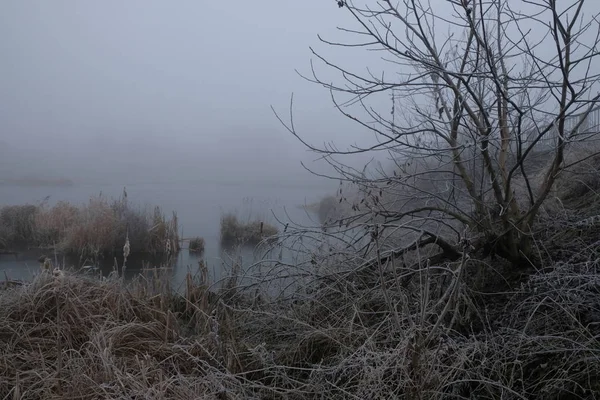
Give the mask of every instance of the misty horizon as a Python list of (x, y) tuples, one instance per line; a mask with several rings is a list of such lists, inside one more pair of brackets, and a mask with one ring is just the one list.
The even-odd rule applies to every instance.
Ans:
[[(295, 183), (301, 185), (320, 182), (300, 164), (321, 171), (330, 171), (317, 154), (311, 153), (281, 125), (271, 110), (271, 105), (286, 118), (292, 92), (295, 122), (306, 141), (319, 145), (331, 141), (344, 148), (364, 137), (364, 129), (348, 121), (334, 109), (328, 91), (303, 79), (296, 71), (310, 72), (311, 47), (319, 44), (317, 34), (331, 34), (344, 18), (335, 5), (314, 1), (282, 6), (280, 2), (271, 0), (257, 4), (240, 4), (181, 2), (174, 6), (161, 1), (83, 3), (66, 1), (44, 2), (4, 2), (0, 7), (0, 48), (6, 61), (0, 68), (0, 128), (1, 178), (33, 176), (71, 179), (76, 182), (125, 184), (137, 182), (219, 180), (226, 182), (250, 181)], [(361, 167), (367, 158), (347, 161)]]

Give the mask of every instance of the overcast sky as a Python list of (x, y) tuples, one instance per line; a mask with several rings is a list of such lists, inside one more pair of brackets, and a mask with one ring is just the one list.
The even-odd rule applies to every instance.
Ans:
[[(320, 43), (317, 34), (332, 40), (349, 38), (335, 27), (356, 27), (348, 13), (338, 8), (335, 0), (257, 0), (253, 1), (147, 0), (2, 0), (0, 6), (0, 145), (16, 149), (28, 148), (48, 171), (64, 169), (75, 178), (107, 172), (118, 177), (141, 174), (151, 166), (168, 176), (182, 170), (189, 176), (207, 174), (218, 179), (234, 176), (262, 176), (298, 178), (303, 175), (299, 162), (316, 158), (282, 128), (269, 107), (274, 106), (286, 116), (291, 92), (295, 97), (295, 124), (302, 136), (316, 144), (333, 141), (342, 148), (355, 142), (373, 141), (373, 137), (334, 111), (328, 91), (299, 77), (294, 69), (310, 75), (311, 46), (345, 66), (364, 72), (381, 53), (365, 53), (356, 48), (334, 49)], [(451, 9), (447, 1), (433, 1), (438, 15), (449, 15)], [(324, 80), (333, 79), (333, 72), (320, 65), (318, 71)], [(598, 8), (594, 1), (587, 4), (592, 12)], [(386, 111), (390, 104), (382, 102), (380, 111)]]
[[(48, 159), (57, 154), (86, 164), (82, 170), (104, 168), (107, 159), (118, 161), (162, 149), (164, 154), (155, 156), (158, 161), (174, 161), (205, 170), (208, 165), (219, 166), (214, 173), (231, 173), (243, 166), (245, 171), (259, 173), (271, 168), (270, 162), (280, 162), (280, 170), (300, 170), (299, 161), (314, 159), (292, 136), (286, 133), (270, 110), (271, 105), (286, 113), (292, 91), (295, 97), (296, 123), (303, 134), (315, 143), (333, 140), (343, 145), (361, 137), (361, 130), (341, 117), (333, 110), (328, 91), (304, 80), (294, 71), (310, 72), (310, 46), (319, 46), (318, 33), (327, 35), (348, 18), (333, 1), (307, 0), (299, 2), (275, 0), (246, 1), (148, 0), (127, 0), (79, 1), (69, 0), (35, 1), (7, 0), (0, 3), (0, 115), (1, 139), (12, 146), (44, 149)], [(140, 162), (131, 161), (130, 168), (140, 168)]]

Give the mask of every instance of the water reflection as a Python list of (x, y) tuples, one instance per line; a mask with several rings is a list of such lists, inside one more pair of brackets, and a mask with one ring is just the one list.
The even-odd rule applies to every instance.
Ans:
[(58, 265), (62, 268), (90, 275), (107, 277), (113, 272), (129, 281), (142, 274), (146, 276), (152, 276), (152, 269), (160, 268), (161, 277), (167, 277), (175, 290), (182, 289), (188, 273), (195, 277), (200, 271), (198, 263), (202, 262), (206, 267), (208, 274), (208, 281), (215, 286), (219, 286), (221, 281), (232, 273), (234, 269), (242, 276), (248, 273), (250, 268), (265, 259), (274, 258), (273, 254), (278, 253), (276, 259), (280, 261), (290, 261), (291, 255), (284, 251), (269, 246), (245, 247), (225, 247), (219, 246), (218, 256), (207, 257), (204, 253), (189, 252), (186, 246), (173, 257), (130, 254), (123, 269), (124, 261), (122, 254), (114, 257), (107, 257), (95, 259), (85, 258), (69, 255), (57, 255), (39, 250), (25, 250), (10, 254), (0, 254), (0, 270), (3, 274), (2, 279), (28, 281), (40, 272), (42, 262), (46, 257), (50, 259), (53, 265)]

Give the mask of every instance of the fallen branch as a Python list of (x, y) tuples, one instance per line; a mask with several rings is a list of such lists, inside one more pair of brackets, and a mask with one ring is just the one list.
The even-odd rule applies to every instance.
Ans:
[(365, 263), (360, 269), (365, 269), (374, 267), (381, 264), (384, 264), (401, 256), (408, 252), (431, 244), (435, 244), (441, 248), (443, 251), (435, 256), (436, 260), (441, 260), (445, 259), (449, 261), (455, 261), (461, 257), (461, 253), (456, 248), (446, 241), (438, 236), (430, 232), (425, 232), (414, 242), (408, 246), (400, 249), (392, 250), (383, 254), (381, 257), (372, 259)]

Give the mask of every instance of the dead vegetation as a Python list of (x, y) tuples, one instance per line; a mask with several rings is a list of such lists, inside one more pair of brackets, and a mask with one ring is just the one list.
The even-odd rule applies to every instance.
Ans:
[(121, 280), (94, 281), (68, 274), (60, 276), (44, 273), (27, 286), (5, 291), (0, 296), (0, 347), (0, 397), (5, 398), (32, 399), (86, 398), (157, 398), (184, 399), (213, 396), (230, 391), (241, 382), (229, 374), (218, 356), (218, 343), (213, 338), (200, 334), (203, 327), (199, 325), (196, 337), (186, 337), (181, 333), (183, 328), (176, 318), (177, 313), (165, 288), (161, 291), (141, 280), (129, 288), (135, 293), (122, 286)]
[(126, 196), (112, 201), (101, 196), (91, 197), (87, 204), (76, 206), (67, 202), (60, 202), (51, 207), (44, 204), (38, 205), (7, 206), (0, 209), (0, 248), (7, 250), (25, 247), (35, 247), (52, 248), (59, 252), (82, 257), (108, 255), (121, 251), (124, 243), (129, 239), (132, 253), (159, 254), (178, 251), (179, 247), (177, 220), (175, 213), (169, 220), (157, 206), (153, 211), (129, 205)]
[[(197, 276), (187, 275), (184, 289), (176, 293), (170, 288), (168, 270), (154, 269), (126, 285), (119, 277), (97, 280), (60, 271), (41, 273), (31, 284), (7, 285), (0, 295), (0, 398), (40, 399), (79, 398), (130, 398), (185, 399), (191, 398), (256, 399), (388, 399), (594, 399), (600, 395), (600, 257), (598, 235), (600, 228), (599, 207), (563, 207), (537, 221), (535, 241), (543, 268), (515, 270), (510, 262), (475, 251), (467, 242), (454, 260), (429, 261), (442, 244), (426, 239), (388, 253), (382, 243), (365, 257), (320, 229), (288, 231), (287, 242), (319, 242), (310, 259), (291, 266), (266, 259), (248, 284), (240, 284), (239, 267), (216, 289), (210, 289), (206, 266), (201, 263)], [(584, 176), (579, 177), (589, 204), (599, 204), (593, 176), (589, 182)], [(291, 290), (273, 291), (273, 282), (293, 279)]]
[[(119, 279), (94, 281), (71, 275), (45, 273), (30, 284), (6, 289), (0, 296), (0, 396), (29, 399), (50, 398), (391, 399), (592, 399), (600, 397), (600, 214), (597, 172), (568, 160), (569, 152), (577, 143), (587, 146), (595, 135), (600, 113), (595, 89), (599, 78), (591, 64), (599, 39), (584, 43), (584, 31), (597, 28), (597, 15), (585, 20), (582, 0), (559, 5), (554, 1), (529, 4), (541, 10), (525, 14), (506, 0), (491, 2), (450, 2), (455, 11), (443, 21), (425, 1), (375, 2), (381, 9), (372, 11), (345, 0), (338, 3), (359, 25), (342, 32), (359, 35), (360, 41), (329, 44), (387, 52), (395, 74), (357, 73), (316, 56), (341, 74), (344, 83), (314, 80), (331, 90), (331, 94), (346, 93), (349, 98), (336, 100), (337, 110), (379, 136), (378, 144), (345, 151), (335, 146), (309, 147), (327, 158), (344, 180), (358, 186), (361, 198), (348, 200), (355, 214), (325, 228), (287, 227), (275, 245), (299, 255), (292, 264), (274, 256), (254, 265), (251, 271), (232, 268), (232, 275), (211, 292), (204, 264), (197, 279), (188, 274), (184, 294), (174, 294), (160, 272), (127, 286)], [(333, 156), (377, 150), (406, 155), (394, 173), (375, 176), (337, 164)], [(251, 243), (265, 240), (271, 234), (261, 222), (242, 223), (232, 214), (221, 217), (222, 243)], [(387, 91), (404, 102), (391, 105), (406, 118), (387, 117), (365, 101)], [(534, 171), (525, 168), (540, 141), (550, 143), (548, 164)], [(536, 24), (545, 39), (529, 48), (528, 34)], [(348, 113), (343, 104), (360, 106), (367, 114)], [(588, 63), (581, 76), (572, 75), (574, 65)], [(537, 52), (542, 43), (556, 53)], [(424, 155), (432, 155), (437, 163), (427, 164)], [(419, 156), (425, 167), (411, 165)], [(288, 129), (299, 138), (291, 120)], [(506, 63), (519, 59), (521, 68)]]
[(189, 251), (192, 252), (196, 253), (200, 253), (204, 252), (205, 246), (205, 242), (204, 238), (200, 237), (194, 237), (189, 240)]
[(18, 245), (28, 243), (34, 240), (35, 230), (35, 216), (37, 209), (34, 205), (15, 205), (13, 206), (5, 206), (0, 209), (0, 245), (3, 245), (5, 249), (9, 246), (14, 244)]
[(263, 221), (258, 220), (245, 222), (241, 222), (236, 215), (229, 213), (221, 216), (220, 229), (220, 238), (221, 244), (225, 246), (238, 245), (256, 245), (277, 235), (278, 231), (277, 227)]
[[(128, 285), (116, 277), (94, 280), (60, 271), (41, 273), (32, 283), (0, 291), (0, 397), (26, 399), (93, 398), (144, 398), (167, 399), (209, 398), (316, 399), (328, 398), (483, 399), (550, 399), (595, 398), (600, 392), (600, 296), (600, 257), (596, 224), (580, 230), (576, 237), (559, 239), (563, 247), (544, 257), (546, 268), (516, 273), (508, 262), (483, 256), (466, 247), (458, 259), (433, 265), (423, 263), (437, 244), (420, 245), (386, 262), (372, 263), (337, 247), (316, 254), (318, 266), (309, 261), (290, 267), (266, 261), (258, 284), (242, 286), (234, 272), (217, 290), (209, 290), (206, 267), (201, 263), (198, 276), (188, 275), (183, 293), (174, 295), (166, 272), (155, 268)], [(565, 209), (565, 216), (540, 226), (538, 251), (545, 252), (554, 235), (565, 235), (565, 226), (575, 225), (578, 212)], [(266, 281), (285, 272), (296, 277), (295, 289), (286, 293), (268, 290)], [(325, 235), (316, 238), (327, 243)]]

